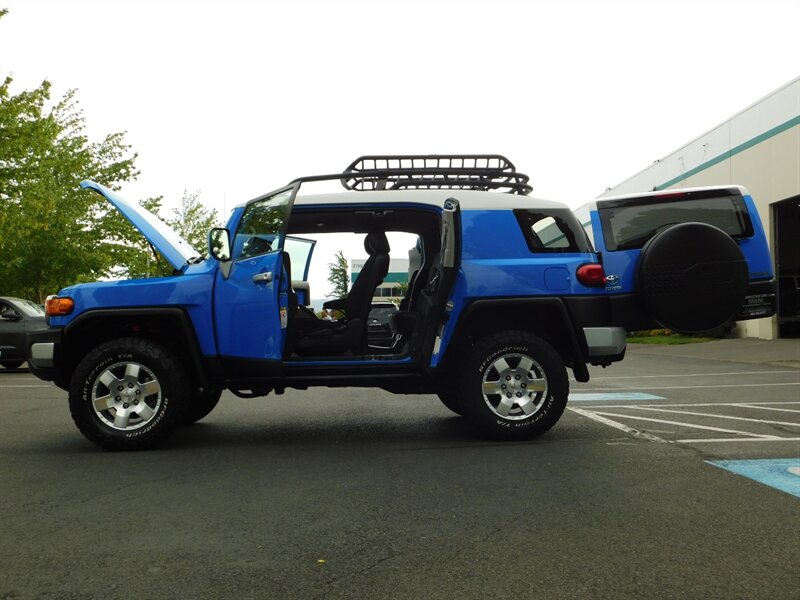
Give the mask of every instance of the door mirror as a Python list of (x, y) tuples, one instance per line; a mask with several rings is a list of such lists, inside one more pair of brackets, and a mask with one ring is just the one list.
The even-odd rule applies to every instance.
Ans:
[(215, 228), (210, 231), (208, 236), (209, 254), (221, 262), (225, 262), (231, 260), (230, 241), (230, 234), (228, 230), (223, 228)]
[(13, 309), (7, 308), (0, 313), (0, 319), (10, 321), (16, 321), (21, 319), (20, 315)]

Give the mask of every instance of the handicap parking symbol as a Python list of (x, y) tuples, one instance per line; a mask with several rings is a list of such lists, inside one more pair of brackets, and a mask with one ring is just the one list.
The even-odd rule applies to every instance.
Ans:
[(707, 461), (708, 463), (756, 481), (800, 498), (800, 458), (792, 459), (768, 459)]

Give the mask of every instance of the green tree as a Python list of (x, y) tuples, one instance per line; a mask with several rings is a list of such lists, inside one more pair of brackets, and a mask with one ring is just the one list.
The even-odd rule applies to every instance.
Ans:
[(340, 248), (335, 255), (333, 262), (327, 264), (330, 270), (328, 281), (333, 287), (333, 291), (326, 297), (331, 298), (344, 298), (348, 295), (350, 287), (350, 281), (348, 271), (348, 262)]
[[(99, 142), (90, 142), (84, 132), (84, 116), (77, 104), (75, 90), (68, 91), (59, 101), (51, 102), (51, 83), (45, 80), (37, 89), (11, 94), (12, 77), (6, 77), (0, 86), (0, 257), (0, 294), (17, 295), (40, 301), (47, 295), (68, 284), (101, 278), (110, 275), (118, 264), (135, 264), (137, 259), (144, 261), (149, 250), (139, 234), (99, 195), (79, 188), (79, 181), (88, 177), (115, 189), (139, 175), (135, 165), (136, 156), (124, 142), (123, 133), (112, 133)], [(158, 199), (146, 202), (157, 209)], [(7, 9), (0, 9), (0, 20), (8, 13)]]
[[(105, 275), (116, 278), (140, 278), (169, 275), (172, 268), (166, 260), (151, 247), (144, 236), (127, 221), (116, 209), (106, 204), (105, 210), (96, 219), (94, 226), (105, 233), (103, 248), (109, 268)], [(155, 197), (139, 202), (142, 206), (158, 217), (161, 207), (162, 197)]]
[(207, 255), (207, 237), (209, 230), (218, 225), (219, 221), (218, 215), (215, 209), (207, 209), (199, 200), (200, 191), (190, 193), (185, 190), (179, 207), (172, 209), (172, 218), (166, 219), (167, 223), (187, 241), (192, 247), (203, 255)]
[[(118, 228), (116, 239), (109, 239), (104, 228), (95, 225), (108, 213), (108, 206), (97, 195), (80, 191), (78, 184), (84, 178), (92, 178), (112, 187), (136, 177), (135, 160), (121, 133), (111, 134), (99, 143), (90, 143), (84, 133), (84, 120), (72, 90), (49, 108), (51, 85), (45, 80), (38, 88), (13, 95), (11, 91), (12, 78), (7, 76), (0, 86), (0, 257), (0, 293), (20, 295), (37, 300), (68, 283), (100, 277), (108, 272), (115, 241), (123, 242), (132, 237), (130, 228)], [(1, 9), (0, 19), (7, 14), (7, 9)]]
[(0, 293), (24, 296), (38, 301), (67, 284), (106, 277), (119, 254), (118, 246), (130, 241), (134, 236), (131, 226), (116, 226), (110, 230), (105, 226), (110, 207), (99, 195), (81, 190), (78, 185), (82, 179), (89, 178), (113, 188), (138, 176), (134, 163), (136, 156), (124, 142), (122, 133), (109, 134), (100, 143), (90, 142), (84, 134), (84, 119), (75, 99), (75, 90), (70, 91), (49, 110), (51, 84), (46, 80), (38, 88), (13, 95), (10, 90), (12, 79), (8, 76), (0, 87), (0, 254), (4, 259), (0, 264)]

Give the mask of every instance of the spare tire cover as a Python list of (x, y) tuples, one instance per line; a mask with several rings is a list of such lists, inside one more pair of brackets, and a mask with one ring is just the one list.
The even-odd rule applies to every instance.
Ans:
[(642, 249), (637, 272), (637, 285), (648, 312), (662, 326), (678, 332), (695, 333), (714, 328), (730, 320), (742, 305), (749, 282), (749, 273), (746, 261), (736, 242), (725, 232), (709, 224), (691, 222), (674, 225), (651, 238)]

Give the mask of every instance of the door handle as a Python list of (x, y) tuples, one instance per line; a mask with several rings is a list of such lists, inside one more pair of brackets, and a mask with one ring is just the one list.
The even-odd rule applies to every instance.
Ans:
[(273, 278), (273, 272), (262, 272), (264, 273), (259, 273), (252, 276), (252, 281), (256, 283), (268, 283), (272, 282)]

